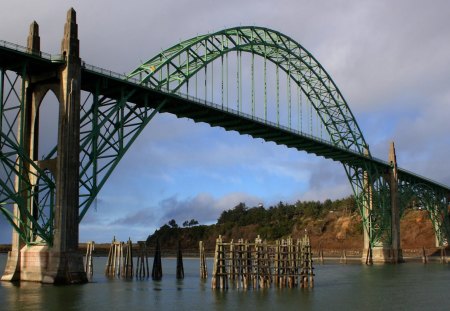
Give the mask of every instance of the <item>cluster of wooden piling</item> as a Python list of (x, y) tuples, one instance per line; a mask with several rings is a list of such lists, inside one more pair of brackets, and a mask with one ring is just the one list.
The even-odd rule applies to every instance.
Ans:
[(129, 278), (133, 277), (133, 260), (132, 243), (130, 238), (127, 243), (116, 241), (115, 237), (114, 237), (110, 247), (110, 249), (105, 270), (105, 275), (114, 277), (115, 276)]
[[(112, 242), (110, 248), (105, 270), (105, 276), (131, 278), (135, 276), (138, 278), (145, 278), (150, 276), (146, 242), (144, 241), (138, 241), (138, 246), (137, 263), (135, 273), (133, 270), (133, 254), (132, 241), (129, 239), (127, 243), (116, 241), (115, 236)], [(159, 240), (157, 240), (156, 244), (152, 270), (152, 280), (161, 280), (163, 275), (162, 271), (161, 250)], [(184, 270), (180, 243), (178, 242), (176, 275), (177, 279), (184, 279)], [(93, 247), (88, 242), (88, 248), (86, 256), (86, 273), (89, 267), (92, 272), (92, 253)]]
[(149, 277), (149, 268), (147, 251), (146, 242), (144, 241), (138, 241), (138, 251), (137, 258), (136, 273), (136, 277), (141, 278), (145, 278)]
[(127, 243), (116, 241), (115, 237), (114, 237), (110, 247), (105, 270), (105, 276), (116, 277), (133, 278), (134, 274), (137, 277), (149, 277), (149, 272), (147, 250), (145, 241), (138, 241), (139, 250), (138, 251), (137, 264), (135, 274), (133, 268), (133, 246), (130, 238)]
[[(448, 261), (446, 253), (446, 248), (444, 247), (440, 247), (439, 252), (440, 252), (439, 261), (440, 263), (444, 264), (448, 263)], [(428, 256), (426, 251), (424, 247), (422, 249), (422, 262), (424, 263), (428, 263), (429, 259), (429, 256)]]
[(236, 242), (233, 241), (225, 243), (220, 235), (216, 241), (212, 279), (212, 288), (228, 289), (229, 280), (235, 288), (267, 288), (273, 285), (280, 288), (287, 287), (295, 287), (299, 286), (303, 288), (314, 286), (314, 279), (312, 254), (309, 236), (304, 237), (295, 241), (291, 238), (278, 240), (273, 244), (269, 244), (257, 237), (254, 243), (250, 243), (241, 239)]

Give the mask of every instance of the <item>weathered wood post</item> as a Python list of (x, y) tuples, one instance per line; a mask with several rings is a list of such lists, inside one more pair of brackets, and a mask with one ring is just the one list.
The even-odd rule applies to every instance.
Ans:
[(205, 250), (204, 246), (203, 241), (200, 241), (199, 243), (200, 261), (200, 278), (202, 279), (206, 279), (208, 274), (207, 272), (207, 268), (205, 254)]
[(306, 235), (305, 237), (307, 245), (308, 259), (308, 265), (309, 283), (309, 287), (312, 288), (314, 287), (314, 278), (315, 274), (314, 273), (313, 260), (311, 242), (309, 236)]
[(447, 263), (446, 253), (445, 246), (442, 246), (440, 250), (440, 262), (444, 264)]
[(253, 288), (257, 288), (261, 287), (260, 283), (261, 269), (261, 259), (260, 261), (261, 253), (261, 248), (260, 250), (261, 244), (261, 240), (259, 234), (255, 239), (254, 248), (253, 273), (252, 278), (253, 284)]
[(323, 250), (324, 249), (320, 248), (319, 252), (318, 256), (319, 254), (319, 261), (322, 265), (324, 263), (324, 259)]
[(136, 267), (136, 277), (140, 277), (141, 278), (145, 277), (149, 277), (150, 273), (150, 271), (148, 267), (148, 259), (146, 242), (144, 241), (138, 241), (138, 247), (139, 245)]
[(136, 270), (136, 277), (142, 278), (147, 277), (149, 277), (149, 273), (148, 256), (147, 252), (146, 243), (145, 241), (138, 241), (138, 252)]
[(212, 280), (211, 285), (213, 289), (228, 289), (228, 278), (226, 268), (226, 262), (225, 255), (224, 244), (220, 235), (216, 240), (216, 245), (215, 249), (214, 262)]
[(162, 278), (162, 270), (161, 255), (161, 251), (160, 246), (159, 239), (157, 239), (156, 242), (155, 252), (153, 264), (152, 273), (152, 279), (155, 280), (161, 280)]
[(124, 276), (126, 278), (132, 278), (133, 276), (133, 257), (132, 242), (130, 238), (129, 238), (128, 242), (127, 240), (126, 253), (124, 258), (124, 262), (122, 276)]
[(230, 271), (229, 276), (230, 280), (235, 281), (236, 279), (236, 258), (235, 245), (233, 239), (230, 242), (229, 253), (230, 267)]
[(422, 249), (422, 261), (424, 264), (428, 263), (428, 260), (425, 248), (423, 246)]
[(176, 274), (176, 278), (179, 279), (184, 279), (184, 269), (182, 256), (181, 245), (180, 239), (178, 242), (177, 251), (177, 261)]
[(346, 251), (347, 250), (343, 249), (342, 255), (340, 259), (340, 262), (346, 264), (347, 264), (347, 258)]
[(120, 276), (121, 272), (123, 251), (123, 242), (120, 242), (116, 241), (115, 237), (114, 237), (111, 243), (111, 244), (107, 261), (105, 271), (105, 275), (108, 276)]
[(244, 285), (244, 275), (243, 256), (244, 258), (243, 251), (243, 240), (239, 238), (237, 246), (236, 262), (237, 276), (236, 288), (243, 287)]
[(88, 278), (92, 278), (93, 274), (93, 260), (92, 255), (95, 248), (95, 242), (93, 241), (88, 241), (86, 245), (86, 254), (85, 271)]

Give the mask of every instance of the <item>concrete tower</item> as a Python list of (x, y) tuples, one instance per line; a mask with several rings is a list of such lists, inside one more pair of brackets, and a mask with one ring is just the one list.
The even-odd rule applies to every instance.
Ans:
[[(61, 48), (61, 53), (66, 61), (55, 71), (34, 73), (22, 78), (25, 80), (25, 109), (21, 113), (26, 113), (25, 124), (20, 127), (23, 131), (24, 148), (30, 159), (34, 160), (40, 168), (49, 170), (54, 175), (56, 190), (56, 195), (54, 211), (54, 233), (53, 245), (26, 245), (19, 237), (17, 233), (13, 232), (12, 247), (2, 280), (11, 280), (34, 281), (49, 283), (77, 283), (88, 282), (84, 269), (82, 255), (78, 254), (79, 175), (80, 101), (81, 60), (79, 56), (79, 42), (75, 10), (69, 9), (67, 16)], [(42, 101), (48, 91), (52, 91), (58, 99), (59, 104), (57, 156), (53, 159), (41, 161), (37, 158), (39, 143), (39, 109)], [(28, 39), (28, 48), (30, 52), (40, 54), (40, 48), (39, 29), (37, 23), (33, 21)], [(33, 212), (32, 202), (28, 202), (28, 208)], [(15, 213), (20, 217), (19, 209), (15, 207)]]

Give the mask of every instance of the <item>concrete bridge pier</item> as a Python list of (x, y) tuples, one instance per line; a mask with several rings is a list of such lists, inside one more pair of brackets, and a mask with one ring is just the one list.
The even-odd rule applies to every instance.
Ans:
[(392, 165), (388, 175), (390, 188), (391, 208), (391, 262), (396, 263), (404, 262), (403, 261), (402, 251), (400, 243), (400, 204), (398, 190), (398, 169), (396, 157), (395, 148), (394, 142), (391, 142), (388, 161)]
[[(78, 254), (79, 176), (80, 104), (81, 60), (79, 56), (79, 44), (77, 31), (76, 14), (74, 10), (69, 9), (67, 16), (61, 48), (61, 53), (67, 61), (55, 72), (34, 72), (25, 76), (25, 107), (21, 113), (25, 113), (25, 124), (19, 125), (19, 131), (23, 131), (23, 146), (30, 159), (34, 160), (42, 169), (48, 169), (55, 177), (56, 194), (54, 210), (54, 236), (52, 245), (40, 244), (38, 240), (27, 244), (19, 238), (19, 234), (13, 230), (12, 245), (12, 250), (9, 254), (5, 271), (2, 280), (11, 281), (33, 281), (45, 283), (58, 283), (62, 284), (87, 282), (82, 255)], [(39, 161), (38, 157), (39, 133), (39, 107), (48, 90), (54, 92), (59, 102), (57, 157), (46, 161)], [(28, 41), (28, 49), (35, 53), (39, 53), (40, 49), (38, 26), (35, 22), (31, 26)], [(30, 212), (35, 213), (31, 200), (27, 199)], [(20, 212), (16, 205), (13, 212), (20, 218)], [(20, 181), (16, 176), (16, 189), (20, 189)]]
[[(389, 162), (391, 166), (385, 177), (389, 185), (390, 191), (391, 224), (391, 241), (381, 241), (380, 245), (373, 246), (370, 250), (370, 233), (366, 230), (364, 230), (364, 241), (363, 262), (374, 263), (398, 263), (403, 262), (403, 257), (400, 242), (400, 205), (398, 193), (398, 170), (394, 142), (392, 142), (390, 146), (389, 157)], [(372, 226), (368, 214), (373, 207), (372, 194), (373, 189), (371, 189), (370, 185), (367, 185), (368, 196), (367, 205), (365, 209), (365, 219), (369, 219), (369, 224), (368, 225), (369, 231)]]

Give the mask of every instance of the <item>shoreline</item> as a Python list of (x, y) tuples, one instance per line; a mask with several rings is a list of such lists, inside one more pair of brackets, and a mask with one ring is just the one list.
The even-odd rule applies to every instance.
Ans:
[[(328, 262), (349, 263), (364, 263), (362, 257), (362, 250), (340, 249), (322, 249), (323, 259), (324, 263)], [(422, 247), (417, 249), (403, 249), (403, 258), (404, 262), (423, 262), (423, 251)], [(93, 257), (107, 257), (109, 252), (110, 247), (109, 243), (95, 244), (95, 249), (93, 253)], [(441, 262), (440, 248), (429, 248), (425, 250), (428, 262)], [(199, 251), (196, 249), (187, 249), (182, 251), (183, 253), (183, 259), (199, 259)], [(162, 249), (161, 254), (162, 258), (177, 259), (177, 249)], [(11, 249), (11, 244), (0, 244), (0, 254), (7, 254)], [(313, 257), (315, 264), (322, 264), (320, 258), (317, 253), (319, 249), (313, 249)], [(79, 253), (84, 255), (86, 252), (86, 243), (79, 243)], [(150, 260), (154, 257), (154, 247), (149, 247), (147, 251), (147, 255)], [(214, 258), (214, 250), (206, 250), (206, 258)], [(138, 244), (133, 244), (134, 257), (137, 257)], [(446, 255), (447, 264), (449, 262)], [(449, 247), (445, 250), (449, 251)]]

